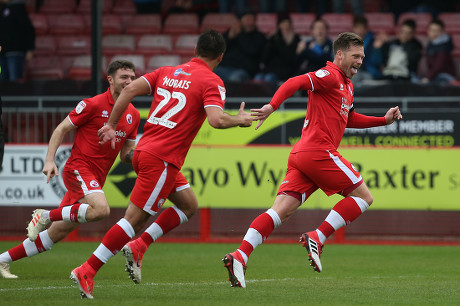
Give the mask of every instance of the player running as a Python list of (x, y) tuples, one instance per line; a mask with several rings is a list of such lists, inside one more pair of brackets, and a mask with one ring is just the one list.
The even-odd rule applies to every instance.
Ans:
[(341, 33), (333, 44), (335, 58), (322, 69), (288, 79), (275, 93), (270, 103), (259, 109), (251, 110), (256, 120), (260, 120), (256, 129), (289, 97), (300, 89), (309, 91), (306, 117), (300, 141), (293, 147), (288, 160), (287, 174), (280, 186), (273, 206), (253, 220), (240, 246), (235, 252), (226, 254), (223, 259), (224, 265), (228, 270), (231, 286), (245, 287), (245, 274), (247, 261), (253, 250), (265, 240), (275, 228), (284, 223), (309, 196), (319, 188), (329, 196), (340, 193), (344, 198), (336, 204), (322, 224), (315, 230), (302, 234), (300, 238), (302, 244), (306, 249), (314, 271), (322, 272), (320, 257), (323, 245), (328, 237), (339, 228), (349, 224), (363, 213), (373, 203), (373, 198), (361, 176), (351, 164), (337, 150), (346, 128), (366, 128), (391, 124), (402, 117), (398, 107), (390, 108), (384, 117), (376, 117), (366, 116), (355, 112), (353, 106), (353, 85), (350, 80), (358, 71), (365, 55), (362, 38), (353, 33)]
[[(213, 71), (221, 61), (226, 47), (222, 34), (210, 29), (199, 36), (195, 51), (196, 57), (189, 62), (175, 67), (163, 67), (145, 75), (123, 89), (106, 126), (99, 130), (100, 144), (108, 142), (114, 143), (115, 128), (130, 100), (137, 96), (149, 94), (154, 95), (148, 119), (144, 128), (144, 133), (137, 146), (133, 158), (133, 167), (138, 176), (124, 217), (107, 232), (99, 246), (88, 260), (71, 272), (71, 278), (79, 287), (82, 298), (93, 298), (94, 277), (99, 269), (127, 243), (143, 227), (150, 216), (158, 212), (176, 184), (176, 178), (194, 138), (206, 118), (213, 128), (228, 128), (237, 126), (250, 127), (253, 120), (250, 114), (244, 111), (244, 101), (241, 105), (237, 115), (231, 116), (223, 111), (225, 99), (225, 88), (223, 82)], [(135, 282), (140, 281), (140, 266), (143, 255), (149, 244), (166, 232), (188, 220), (197, 209), (196, 204), (192, 202), (182, 206), (169, 208), (162, 212), (156, 221), (136, 240), (128, 244), (124, 251), (127, 261), (128, 271)], [(136, 267), (135, 272), (129, 270)], [(135, 273), (139, 273), (137, 280)]]
[[(9, 272), (9, 263), (25, 257), (31, 257), (37, 254), (51, 249), (54, 244), (63, 239), (81, 223), (97, 221), (106, 218), (110, 211), (108, 203), (102, 190), (106, 177), (118, 154), (123, 162), (131, 163), (140, 119), (139, 112), (130, 103), (116, 129), (117, 133), (115, 149), (110, 149), (110, 145), (101, 146), (97, 144), (97, 132), (107, 121), (114, 104), (123, 88), (130, 84), (135, 78), (135, 69), (134, 64), (128, 61), (121, 60), (110, 62), (107, 71), (107, 79), (110, 86), (105, 93), (80, 101), (76, 107), (55, 129), (50, 139), (45, 163), (43, 171), (47, 178), (47, 184), (52, 177), (59, 175), (59, 171), (54, 161), (57, 149), (61, 144), (64, 136), (71, 131), (75, 130), (75, 138), (71, 153), (62, 172), (63, 181), (68, 190), (65, 194), (59, 207), (50, 211), (41, 209), (35, 210), (28, 226), (28, 238), (21, 244), (0, 255), (0, 274), (5, 278), (18, 278)], [(48, 230), (44, 230), (51, 221), (52, 223)]]

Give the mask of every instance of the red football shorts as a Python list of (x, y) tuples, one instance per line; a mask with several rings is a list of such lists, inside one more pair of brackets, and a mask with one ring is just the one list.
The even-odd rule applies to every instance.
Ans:
[(72, 205), (77, 202), (82, 198), (87, 195), (98, 192), (103, 194), (102, 185), (100, 181), (96, 177), (88, 168), (82, 166), (77, 169), (66, 165), (63, 170), (62, 177), (65, 185), (68, 191), (65, 194), (63, 198), (59, 207), (67, 206)]
[(345, 159), (336, 151), (311, 151), (291, 153), (289, 157), (287, 173), (285, 178), (279, 188), (278, 193), (285, 192), (297, 192), (305, 195), (303, 202), (315, 191), (319, 188), (324, 191), (326, 195), (330, 196), (337, 193), (346, 196), (363, 182), (360, 174), (355, 169), (352, 164)]
[(137, 178), (130, 198), (131, 202), (148, 213), (153, 215), (157, 213), (162, 206), (169, 195), (174, 189), (176, 186), (176, 181), (179, 171), (177, 167), (162, 160), (155, 156), (143, 151), (135, 151), (133, 158), (133, 168), (137, 174)]

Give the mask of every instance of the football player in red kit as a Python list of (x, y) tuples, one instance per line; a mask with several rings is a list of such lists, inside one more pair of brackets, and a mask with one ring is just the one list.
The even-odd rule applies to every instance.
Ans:
[[(135, 78), (135, 69), (134, 64), (128, 61), (121, 60), (110, 62), (107, 71), (107, 77), (110, 87), (105, 93), (80, 101), (75, 108), (56, 128), (50, 139), (43, 172), (47, 177), (47, 182), (60, 172), (55, 163), (56, 151), (61, 144), (64, 136), (72, 130), (76, 130), (73, 146), (69, 157), (62, 171), (63, 181), (68, 190), (65, 194), (59, 207), (50, 211), (41, 209), (35, 210), (28, 228), (28, 239), (19, 245), (0, 255), (0, 274), (6, 278), (14, 278), (18, 277), (9, 272), (9, 263), (25, 257), (30, 257), (50, 249), (54, 244), (63, 239), (81, 223), (92, 222), (106, 218), (109, 214), (110, 209), (102, 189), (108, 173), (118, 154), (123, 162), (131, 163), (140, 119), (139, 112), (130, 104), (117, 128), (116, 149), (109, 150), (110, 145), (102, 146), (97, 145), (97, 132), (107, 121), (114, 104), (123, 88), (132, 82)], [(52, 223), (49, 229), (45, 230), (50, 221)]]
[[(178, 174), (193, 140), (205, 119), (215, 128), (228, 128), (238, 126), (246, 127), (251, 126), (253, 120), (250, 114), (245, 112), (243, 102), (237, 115), (231, 116), (223, 111), (225, 99), (225, 88), (223, 82), (213, 71), (221, 61), (225, 50), (225, 42), (221, 34), (212, 29), (201, 34), (197, 42), (195, 58), (188, 62), (174, 67), (169, 66), (160, 68), (143, 76), (125, 88), (116, 103), (107, 124), (99, 130), (100, 144), (108, 142), (114, 144), (115, 128), (130, 100), (139, 95), (152, 94), (153, 99), (148, 119), (144, 128), (144, 133), (137, 146), (133, 158), (133, 167), (138, 176), (124, 217), (106, 233), (100, 245), (89, 259), (71, 272), (71, 278), (79, 287), (82, 298), (93, 298), (92, 294), (94, 283), (93, 279), (99, 269), (113, 256), (122, 249), (127, 261), (127, 270), (134, 282), (140, 281), (140, 263), (147, 248), (155, 239), (186, 221), (193, 215), (197, 208), (194, 201), (184, 202), (182, 206), (171, 207), (163, 211), (152, 225), (137, 239), (128, 243), (135, 234), (143, 227), (150, 216), (158, 212), (176, 184)], [(193, 197), (193, 192), (188, 188)]]
[(373, 202), (372, 195), (358, 172), (337, 150), (346, 128), (366, 128), (391, 124), (402, 117), (398, 107), (390, 108), (383, 117), (366, 116), (355, 112), (353, 106), (354, 94), (353, 85), (350, 80), (358, 71), (365, 55), (362, 38), (353, 33), (341, 33), (333, 44), (335, 57), (333, 62), (327, 62), (326, 66), (316, 71), (290, 78), (275, 93), (270, 103), (259, 109), (251, 110), (255, 120), (259, 120), (256, 129), (289, 97), (299, 90), (308, 90), (307, 112), (300, 140), (294, 146), (289, 156), (286, 176), (280, 186), (273, 206), (253, 220), (240, 246), (235, 252), (226, 254), (223, 259), (224, 265), (228, 270), (231, 286), (245, 287), (245, 278), (246, 264), (252, 251), (266, 239), (274, 229), (284, 223), (313, 192), (320, 189), (328, 195), (339, 194), (345, 197), (335, 205), (323, 223), (315, 230), (302, 234), (300, 238), (303, 246), (307, 249), (309, 259), (315, 271), (321, 272), (322, 268), (320, 257), (325, 240), (336, 230), (350, 223), (362, 214)]

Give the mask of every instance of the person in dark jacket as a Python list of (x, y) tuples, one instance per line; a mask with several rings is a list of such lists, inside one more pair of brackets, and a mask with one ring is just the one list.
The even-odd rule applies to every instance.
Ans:
[(0, 44), (3, 48), (0, 54), (0, 64), (2, 68), (2, 72), (0, 76), (2, 80), (16, 81), (22, 79), (24, 75), (24, 63), (32, 58), (32, 52), (35, 48), (35, 30), (29, 17), (24, 3), (11, 0), (0, 0)]
[(273, 82), (284, 81), (295, 75), (298, 67), (296, 59), (296, 52), (297, 46), (300, 41), (300, 36), (294, 32), (292, 22), (288, 16), (282, 16), (278, 22), (278, 30), (268, 40), (263, 52), (261, 61), (262, 65), (262, 71), (256, 75), (254, 79), (258, 81)]
[(416, 76), (418, 67), (422, 54), (423, 47), (420, 41), (415, 37), (416, 23), (413, 19), (407, 19), (402, 23), (398, 33), (398, 37), (397, 38), (384, 43), (381, 50), (376, 48), (374, 52), (382, 51), (383, 77), (384, 79), (397, 80), (408, 80)]
[(444, 31), (444, 23), (438, 19), (433, 19), (429, 25), (427, 34), (429, 39), (429, 42), (426, 49), (426, 58), (428, 70), (427, 74), (422, 78), (422, 82), (445, 83), (443, 84), (456, 81), (454, 64), (452, 54), (454, 47), (451, 37)]
[(311, 26), (311, 30), (313, 38), (307, 41), (301, 41), (298, 45), (296, 50), (298, 63), (300, 63), (300, 67), (299, 72), (302, 73), (315, 71), (325, 66), (327, 61), (333, 61), (333, 54), (332, 41), (328, 37), (329, 25), (323, 19), (316, 19)]
[(213, 71), (225, 82), (229, 81), (236, 82), (241, 82), (251, 80), (259, 71), (259, 65), (266, 41), (265, 35), (256, 29), (256, 14), (252, 11), (246, 11), (236, 23), (223, 35), (227, 45), (227, 49), (219, 66)]

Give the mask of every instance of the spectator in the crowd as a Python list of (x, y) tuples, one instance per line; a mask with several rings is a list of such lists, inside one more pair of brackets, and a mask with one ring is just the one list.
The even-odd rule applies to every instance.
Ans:
[(261, 13), (282, 13), (286, 11), (286, 0), (279, 0), (275, 1), (271, 0), (259, 0), (259, 8)]
[(253, 78), (259, 71), (259, 65), (266, 41), (265, 35), (256, 29), (256, 14), (252, 11), (248, 10), (242, 14), (239, 20), (236, 20), (229, 30), (223, 35), (226, 41), (227, 49), (219, 66), (214, 71), (217, 75), (221, 77), (223, 81), (240, 82), (247, 81)]
[(333, 53), (332, 42), (328, 36), (329, 26), (325, 20), (317, 19), (312, 23), (311, 28), (312, 38), (307, 41), (300, 41), (297, 47), (296, 54), (297, 52), (297, 60), (300, 65), (299, 73), (311, 72), (319, 69), (325, 66), (327, 61), (333, 61)]
[(279, 17), (277, 32), (269, 38), (262, 54), (261, 62), (262, 64), (262, 71), (256, 75), (254, 79), (257, 81), (273, 82), (284, 81), (293, 76), (297, 70), (296, 51), (297, 46), (300, 41), (300, 36), (294, 32), (292, 22), (287, 15)]
[(17, 81), (24, 78), (24, 70), (26, 61), (31, 60), (35, 46), (35, 29), (29, 17), (24, 3), (17, 3), (11, 0), (0, 0), (0, 44), (3, 48), (0, 54), (0, 66), (2, 67), (1, 80)]
[(161, 13), (162, 7), (162, 0), (133, 0), (134, 3), (136, 7), (136, 12), (139, 14), (150, 14)]
[(377, 53), (380, 51), (382, 54), (382, 59), (383, 69), (382, 73), (384, 79), (399, 80), (408, 80), (415, 77), (422, 54), (423, 47), (420, 41), (415, 37), (416, 23), (413, 19), (406, 19), (400, 26), (397, 38), (384, 43), (381, 49), (376, 49), (373, 51)]
[(445, 32), (445, 25), (440, 19), (434, 19), (429, 23), (427, 34), (429, 41), (425, 52), (428, 71), (426, 75), (422, 78), (422, 82), (426, 83), (429, 82), (444, 84), (456, 81), (454, 64), (452, 54), (454, 47), (451, 37)]
[(362, 64), (358, 74), (354, 77), (352, 81), (355, 85), (362, 82), (366, 80), (370, 80), (377, 79), (381, 78), (381, 57), (379, 54), (375, 54), (374, 49), (377, 48), (381, 48), (383, 44), (386, 39), (385, 33), (380, 33), (378, 38), (376, 40), (373, 32), (369, 31), (368, 24), (368, 20), (363, 16), (355, 16), (353, 22), (353, 32), (360, 36), (364, 42), (364, 47), (365, 57)]
[[(353, 15), (358, 16), (362, 16), (364, 13), (363, 7), (362, 0), (351, 0), (351, 6)], [(346, 1), (344, 0), (333, 0), (333, 9), (334, 13), (345, 13), (345, 7)]]
[(244, 13), (244, 12), (247, 8), (247, 0), (220, 0), (218, 1), (219, 9), (219, 13), (235, 13), (236, 15), (240, 15)]

